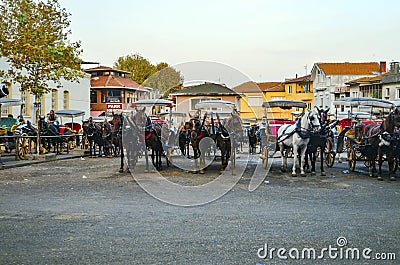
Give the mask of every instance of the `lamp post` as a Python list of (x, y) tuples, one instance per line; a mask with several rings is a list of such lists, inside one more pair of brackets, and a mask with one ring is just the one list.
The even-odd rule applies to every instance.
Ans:
[(39, 113), (41, 106), (41, 102), (40, 102), (37, 97), (36, 99), (33, 105), (34, 105), (36, 118), (37, 138), (36, 136), (36, 152), (38, 156), (40, 153), (40, 135), (39, 118)]

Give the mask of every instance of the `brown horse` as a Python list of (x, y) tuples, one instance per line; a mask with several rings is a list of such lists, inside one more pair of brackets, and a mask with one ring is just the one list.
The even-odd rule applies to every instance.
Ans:
[(365, 148), (361, 151), (364, 156), (368, 159), (369, 168), (369, 172), (370, 176), (373, 176), (373, 172), (376, 172), (376, 165), (375, 160), (378, 155), (379, 172), (378, 173), (378, 180), (383, 180), (382, 175), (381, 169), (383, 161), (383, 155), (385, 154), (388, 161), (389, 169), (389, 180), (395, 180), (395, 177), (393, 176), (394, 162), (395, 155), (394, 154), (394, 144), (392, 143), (395, 139), (394, 135), (395, 127), (400, 127), (400, 112), (397, 108), (390, 113), (381, 124), (374, 123), (366, 126), (362, 140), (363, 140), (365, 144)]
[[(147, 117), (145, 113), (145, 108), (141, 109), (136, 108), (136, 112), (133, 114), (128, 116), (123, 120), (123, 124), (122, 137), (123, 147), (126, 151), (126, 155), (128, 164), (129, 171), (135, 168), (138, 160), (139, 155), (144, 151), (146, 161), (146, 165), (145, 172), (149, 172), (148, 154), (147, 147), (146, 149), (145, 129), (147, 121)], [(123, 152), (123, 150), (120, 151)]]
[(232, 174), (235, 174), (236, 160), (236, 149), (240, 146), (240, 142), (243, 138), (243, 130), (242, 121), (236, 109), (231, 112), (231, 115), (226, 121), (223, 125), (221, 124), (218, 113), (217, 117), (220, 128), (220, 133), (218, 134), (217, 141), (221, 151), (221, 157), (222, 163), (220, 171), (225, 170), (228, 165), (229, 159), (231, 162)]
[(111, 142), (113, 149), (114, 156), (116, 156), (120, 155), (121, 160), (120, 161), (120, 168), (119, 172), (123, 173), (124, 169), (124, 163), (123, 165), (124, 156), (122, 138), (123, 118), (122, 114), (113, 114), (113, 118), (111, 121), (112, 126), (111, 129)]

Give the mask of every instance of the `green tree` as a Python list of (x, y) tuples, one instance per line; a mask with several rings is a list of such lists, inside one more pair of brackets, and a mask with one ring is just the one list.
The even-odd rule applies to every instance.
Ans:
[[(21, 87), (21, 91), (28, 91), (35, 96), (35, 101), (39, 102), (41, 97), (52, 89), (53, 81), (57, 86), (61, 86), (61, 80), (78, 81), (79, 77), (83, 76), (80, 66), (81, 61), (79, 58), (81, 51), (80, 46), (80, 42), (70, 42), (68, 38), (71, 32), (69, 29), (70, 24), (68, 12), (60, 6), (58, 0), (37, 1), (33, 0), (0, 0), (0, 56), (5, 56), (11, 66), (8, 71), (0, 73), (1, 79), (14, 83), (19, 83)], [(38, 107), (36, 110), (36, 119), (38, 122)]]
[(168, 91), (175, 91), (181, 89), (183, 81), (183, 77), (181, 76), (180, 72), (171, 67), (166, 63), (160, 63), (155, 67), (156, 71), (145, 80), (144, 86), (151, 87), (157, 90), (161, 93), (164, 93), (164, 97), (167, 97), (169, 95)]
[[(158, 63), (157, 65), (153, 65), (149, 60), (138, 54), (128, 55), (123, 57), (119, 57), (114, 64), (114, 68), (122, 70), (131, 72), (130, 78), (134, 81), (145, 86), (154, 88), (161, 93), (164, 93), (168, 91), (172, 88), (180, 88), (183, 82), (183, 78), (180, 73), (180, 72), (171, 67), (165, 62)], [(164, 95), (165, 97), (170, 93)]]
[(120, 56), (114, 64), (114, 68), (121, 70), (127, 71), (131, 72), (130, 78), (139, 84), (142, 84), (151, 74), (155, 72), (154, 65), (151, 64), (149, 60), (138, 54), (133, 54), (135, 55), (129, 55), (121, 57)]

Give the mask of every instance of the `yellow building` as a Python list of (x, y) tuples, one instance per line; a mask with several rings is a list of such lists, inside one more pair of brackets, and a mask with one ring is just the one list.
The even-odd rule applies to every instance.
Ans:
[(290, 79), (286, 80), (284, 85), (285, 87), (285, 91), (286, 97), (285, 99), (289, 100), (293, 100), (302, 101), (306, 103), (308, 107), (308, 109), (310, 109), (314, 107), (313, 100), (314, 96), (313, 91), (313, 83), (311, 79), (311, 75), (306, 75), (308, 76), (299, 77), (293, 78), (295, 79)]
[[(253, 82), (247, 82), (234, 88), (235, 91), (241, 94), (240, 105), (240, 115), (244, 122), (249, 121), (249, 123), (259, 122), (265, 116), (264, 109), (262, 106), (262, 103), (267, 101), (281, 99), (285, 99), (285, 90), (283, 82), (263, 82), (259, 83)], [(268, 119), (274, 119), (278, 118), (287, 119), (291, 117), (290, 111), (278, 109), (274, 108), (275, 109), (268, 109)]]

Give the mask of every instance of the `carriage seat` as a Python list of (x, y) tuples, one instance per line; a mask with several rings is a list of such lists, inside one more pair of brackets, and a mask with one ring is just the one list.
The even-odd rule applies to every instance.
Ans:
[(65, 127), (66, 126), (71, 129), (71, 130), (75, 132), (79, 132), (80, 131), (82, 127), (81, 124), (77, 123), (73, 122), (75, 123), (69, 122), (71, 123), (65, 123)]
[(8, 131), (12, 131), (11, 130), (13, 126), (18, 124), (18, 120), (14, 118), (8, 117), (2, 117), (0, 120), (0, 128), (7, 128)]

